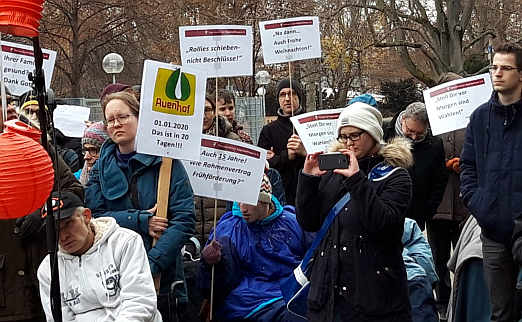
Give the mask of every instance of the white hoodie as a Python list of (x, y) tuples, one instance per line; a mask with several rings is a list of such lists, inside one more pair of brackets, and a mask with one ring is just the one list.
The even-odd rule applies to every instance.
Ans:
[[(61, 248), (58, 252), (58, 263), (60, 283), (62, 312), (63, 321), (146, 321), (161, 322), (162, 318), (156, 307), (157, 298), (147, 256), (141, 238), (137, 233), (119, 226), (114, 218), (104, 217), (91, 220), (95, 231), (95, 237), (93, 245), (87, 252), (80, 256), (75, 256), (65, 253)], [(49, 255), (47, 255), (40, 265), (38, 272), (41, 300), (48, 321), (53, 321), (49, 296), (50, 292), (50, 276)]]

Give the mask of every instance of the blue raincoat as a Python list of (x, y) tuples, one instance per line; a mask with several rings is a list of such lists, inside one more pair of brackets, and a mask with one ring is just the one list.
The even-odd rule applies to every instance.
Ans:
[[(216, 239), (222, 246), (222, 254), (221, 261), (215, 266), (215, 279), (214, 294), (216, 315), (219, 319), (228, 320), (253, 318), (258, 312), (266, 310), (270, 305), (280, 303), (282, 296), (279, 284), (280, 280), (290, 275), (300, 262), (312, 240), (310, 235), (304, 233), (296, 220), (294, 206), (288, 206), (282, 207), (275, 197), (271, 198), (277, 208), (273, 214), (261, 221), (250, 224), (243, 220), (238, 204), (234, 203), (233, 210), (224, 214), (218, 223), (216, 229)], [(211, 267), (201, 260), (201, 286), (204, 291), (210, 291), (210, 277)], [(213, 231), (207, 244), (213, 239)]]

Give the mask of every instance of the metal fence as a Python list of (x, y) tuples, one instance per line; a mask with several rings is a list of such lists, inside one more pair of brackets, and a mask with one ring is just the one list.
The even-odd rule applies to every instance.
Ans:
[(103, 115), (100, 101), (99, 99), (79, 98), (64, 98), (59, 100), (65, 104), (72, 105), (81, 106), (90, 108), (89, 120), (95, 122), (103, 120)]
[(235, 97), (235, 113), (237, 121), (244, 126), (244, 130), (250, 135), (254, 143), (257, 144), (260, 133), (265, 121), (265, 110), (262, 97)]

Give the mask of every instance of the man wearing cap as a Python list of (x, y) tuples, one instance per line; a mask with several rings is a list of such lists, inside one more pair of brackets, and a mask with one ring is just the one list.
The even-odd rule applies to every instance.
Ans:
[[(59, 237), (58, 266), (63, 320), (104, 321), (125, 320), (162, 321), (161, 316), (156, 308), (156, 295), (146, 253), (140, 236), (132, 231), (121, 227), (111, 217), (92, 218), (90, 209), (84, 207), (83, 202), (74, 194), (64, 192), (60, 195), (53, 192), (54, 215), (59, 227)], [(54, 321), (51, 311), (50, 294), (51, 275), (48, 254), (38, 268), (38, 277), (42, 304), (48, 321)]]
[(299, 136), (294, 133), (293, 126), (290, 120), (291, 116), (300, 114), (304, 112), (303, 99), (303, 93), (301, 87), (297, 81), (290, 81), (286, 79), (279, 82), (277, 89), (277, 94), (279, 105), (278, 114), (278, 118), (274, 121), (264, 126), (261, 131), (258, 142), (258, 146), (268, 150), (267, 158), (271, 168), (275, 168), (280, 172), (285, 188), (285, 193), (288, 204), (295, 205), (296, 189), (299, 170), (303, 168), (306, 152)]
[(272, 194), (272, 188), (268, 177), (264, 174), (261, 186), (257, 206), (244, 203), (234, 203), (232, 211), (224, 214), (217, 225), (215, 242), (213, 231), (202, 253), (200, 265), (202, 274), (200, 284), (204, 294), (210, 297), (211, 267), (215, 265), (214, 292), (214, 310), (216, 318), (221, 321), (237, 321), (241, 320), (256, 321), (292, 321), (283, 301), (279, 282), (291, 274), (300, 262), (309, 245), (309, 239), (298, 225), (293, 206), (282, 207), (278, 201)]

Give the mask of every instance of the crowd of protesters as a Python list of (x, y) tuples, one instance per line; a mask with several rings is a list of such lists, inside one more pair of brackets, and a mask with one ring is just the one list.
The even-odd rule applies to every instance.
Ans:
[[(320, 153), (307, 154), (299, 135), (294, 130), (289, 117), (305, 112), (304, 93), (298, 81), (282, 80), (277, 84), (278, 118), (262, 128), (257, 145), (269, 151), (256, 206), (195, 196), (183, 164), (175, 158), (172, 163), (166, 218), (157, 215), (158, 177), (163, 158), (137, 152), (135, 144), (140, 114), (139, 88), (117, 83), (106, 86), (100, 97), (104, 121), (88, 124), (82, 140), (55, 135), (50, 155), (56, 171), (52, 196), (58, 231), (58, 260), (63, 321), (105, 321), (122, 320), (157, 321), (412, 321), (416, 322), (519, 321), (522, 315), (522, 160), (522, 48), (506, 43), (496, 47), (490, 70), (494, 90), (489, 101), (473, 111), (467, 129), (432, 136), (426, 106), (421, 101), (407, 105), (385, 125), (376, 101), (367, 93), (349, 101), (338, 116), (336, 134), (327, 151), (344, 154), (349, 162), (346, 169), (320, 170)], [(50, 258), (46, 253), (44, 224), (45, 206), (19, 219), (1, 221), (0, 266), (0, 321), (53, 321)], [(202, 133), (254, 144), (246, 128), (235, 119), (235, 94), (220, 90), (206, 95)], [(38, 103), (30, 95), (21, 103), (7, 92), (7, 120), (19, 119), (38, 129)], [(282, 281), (294, 275), (307, 281), (306, 317), (291, 310)], [(310, 248), (314, 249), (309, 271), (302, 272), (300, 264)], [(441, 77), (440, 84), (462, 77), (449, 72)], [(212, 230), (216, 206), (218, 219), (216, 230)]]

